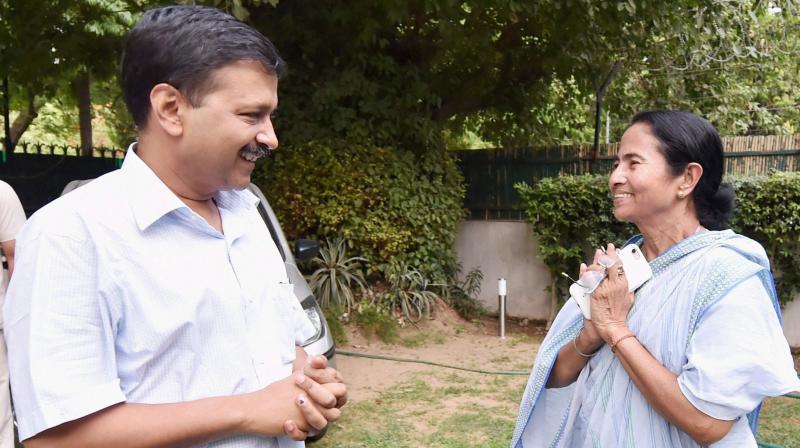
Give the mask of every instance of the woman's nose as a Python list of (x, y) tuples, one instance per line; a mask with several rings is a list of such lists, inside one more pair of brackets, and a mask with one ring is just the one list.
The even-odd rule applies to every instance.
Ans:
[(624, 184), (627, 180), (624, 172), (622, 168), (618, 166), (613, 169), (610, 175), (609, 180), (609, 187), (614, 187), (612, 186)]

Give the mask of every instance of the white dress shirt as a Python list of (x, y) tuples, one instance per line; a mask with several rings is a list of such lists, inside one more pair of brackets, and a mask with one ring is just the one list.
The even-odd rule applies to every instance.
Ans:
[[(255, 391), (290, 375), (296, 345), (314, 334), (313, 327), (292, 292), (283, 261), (255, 205), (258, 199), (248, 191), (221, 191), (215, 197), (221, 216), (224, 234), (217, 231), (179, 199), (130, 148), (121, 169), (101, 177), (51, 203), (34, 214), (17, 239), (17, 261), (5, 308), (13, 396), (21, 439), (124, 401), (135, 403), (170, 403)], [(303, 446), (284, 437), (237, 436), (215, 442), (207, 446), (242, 447), (276, 447)]]

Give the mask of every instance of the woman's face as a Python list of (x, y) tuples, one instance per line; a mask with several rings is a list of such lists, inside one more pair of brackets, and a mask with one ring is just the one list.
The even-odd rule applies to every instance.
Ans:
[(638, 123), (632, 126), (624, 133), (620, 143), (619, 153), (609, 180), (609, 185), (613, 198), (613, 214), (618, 220), (630, 222), (638, 226), (663, 223), (664, 220), (671, 220), (671, 214), (677, 210), (679, 187), (683, 176), (673, 176), (665, 157), (659, 149), (659, 142), (651, 132), (648, 124)]

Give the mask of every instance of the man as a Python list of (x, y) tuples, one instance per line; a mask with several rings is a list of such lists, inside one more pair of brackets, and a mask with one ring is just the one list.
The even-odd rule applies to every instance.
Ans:
[[(0, 249), (5, 260), (0, 279), (0, 308), (4, 302), (6, 289), (14, 269), (15, 239), (26, 219), (24, 211), (19, 199), (11, 186), (5, 182), (0, 181)], [(8, 376), (8, 366), (4, 338), (2, 313), (0, 313), (0, 448), (14, 448), (14, 436)]]
[(311, 327), (292, 292), (283, 263), (255, 207), (257, 199), (246, 190), (256, 160), (279, 145), (270, 119), (278, 103), (277, 86), (284, 64), (269, 41), (252, 28), (215, 9), (191, 6), (171, 6), (147, 11), (127, 37), (122, 63), (122, 94), (138, 128), (138, 142), (130, 146), (122, 169), (105, 175), (46, 206), (33, 216), (18, 239), (18, 265), (6, 308), (11, 377), (20, 435), (28, 447), (149, 447), (197, 445), (228, 447), (273, 447), (304, 446), (300, 439), (338, 418), (347, 393), (338, 372), (326, 366), (324, 358), (309, 360), (296, 344), (310, 336)]

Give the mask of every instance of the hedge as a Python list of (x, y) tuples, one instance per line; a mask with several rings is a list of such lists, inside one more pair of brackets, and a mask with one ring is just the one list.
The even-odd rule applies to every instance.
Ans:
[(281, 147), (271, 161), (254, 174), (254, 181), (261, 187), (280, 220), (289, 241), (302, 237), (315, 238), (321, 241), (341, 236), (351, 245), (350, 254), (366, 257), (370, 273), (385, 273), (390, 266), (413, 266), (430, 279), (441, 278), (456, 268), (455, 241), (458, 224), (465, 214), (463, 206), (464, 191), (463, 178), (453, 158), (445, 152), (431, 151), (420, 154), (384, 148), (315, 143), (299, 147)]
[[(549, 177), (533, 185), (518, 182), (515, 186), (522, 198), (539, 244), (541, 260), (547, 265), (555, 282), (563, 271), (573, 275), (580, 262), (587, 260), (594, 249), (609, 242), (621, 244), (638, 232), (633, 225), (617, 221), (614, 217), (607, 182), (609, 176), (599, 175)], [(761, 243), (768, 253), (776, 279), (777, 290), (782, 304), (790, 302), (795, 291), (800, 291), (800, 173), (774, 172), (768, 175), (749, 177), (732, 177), (726, 180), (736, 189), (737, 212), (731, 223), (732, 229)], [(558, 297), (567, 297), (568, 280), (556, 281)]]

